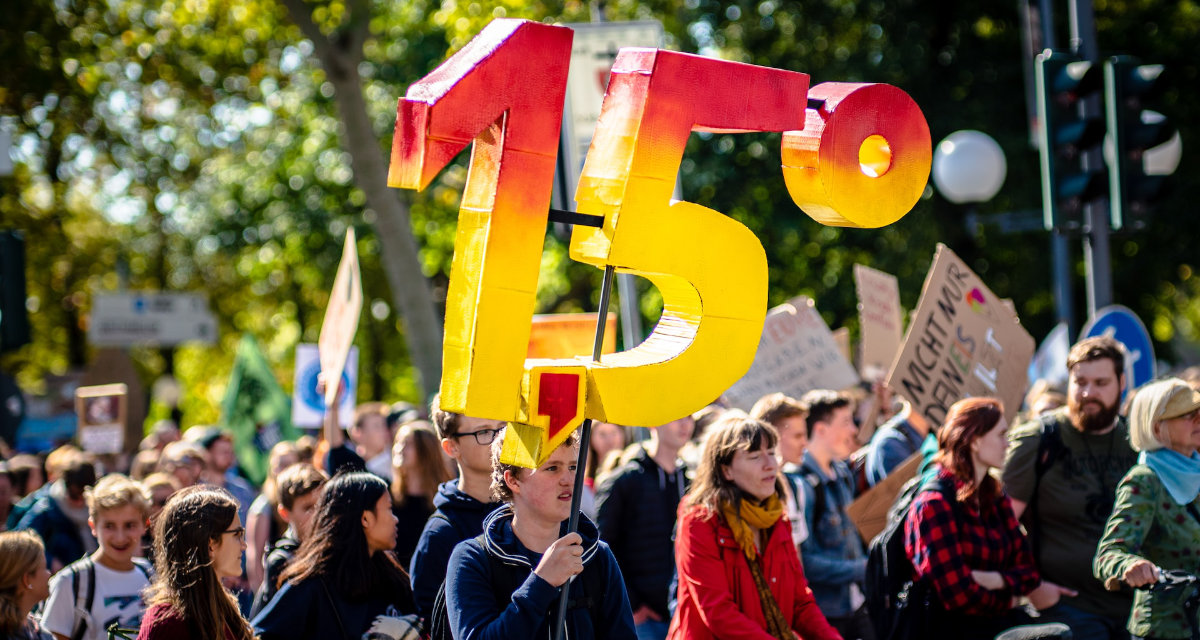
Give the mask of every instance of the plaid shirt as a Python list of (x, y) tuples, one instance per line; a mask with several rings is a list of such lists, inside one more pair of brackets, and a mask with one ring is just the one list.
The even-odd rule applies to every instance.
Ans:
[[(928, 577), (938, 598), (946, 609), (974, 615), (998, 615), (1011, 608), (1013, 595), (1026, 595), (1039, 585), (1040, 581), (1027, 540), (1013, 512), (1009, 497), (1002, 494), (998, 501), (980, 510), (979, 506), (961, 502), (956, 510), (938, 491), (924, 491), (914, 499), (905, 522), (905, 548), (914, 568), (914, 578)], [(996, 591), (986, 590), (971, 577), (971, 570), (998, 571), (1003, 577), (1006, 587)], [(938, 474), (948, 478), (948, 473), (939, 467)], [(955, 481), (955, 487), (960, 489), (963, 483)]]

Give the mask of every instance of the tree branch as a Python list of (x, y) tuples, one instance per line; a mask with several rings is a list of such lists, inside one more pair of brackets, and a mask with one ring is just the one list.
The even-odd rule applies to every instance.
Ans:
[(368, 0), (350, 0), (350, 15), (345, 53), (349, 55), (355, 65), (364, 58), (363, 48), (370, 31), (370, 6)]
[(300, 29), (304, 36), (312, 42), (318, 58), (328, 64), (334, 61), (332, 48), (328, 39), (320, 30), (312, 19), (311, 11), (307, 7), (303, 0), (282, 0), (292, 20)]

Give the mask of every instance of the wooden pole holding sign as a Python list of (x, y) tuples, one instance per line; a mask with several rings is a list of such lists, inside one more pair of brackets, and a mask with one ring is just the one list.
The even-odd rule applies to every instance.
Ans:
[(318, 342), (321, 369), (326, 381), (334, 381), (325, 385), (324, 403), (327, 410), (333, 407), (340, 385), (340, 380), (356, 333), (363, 302), (360, 270), (357, 252), (355, 231), (352, 227), (347, 230), (343, 252), (327, 306)]

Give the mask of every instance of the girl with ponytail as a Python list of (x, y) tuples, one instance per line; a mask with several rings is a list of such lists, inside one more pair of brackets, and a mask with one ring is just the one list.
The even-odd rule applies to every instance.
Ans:
[(52, 640), (52, 636), (41, 628), (37, 621), (29, 615), (35, 605), (49, 596), (49, 572), (46, 566), (44, 546), (40, 538), (30, 530), (0, 533), (0, 640)]

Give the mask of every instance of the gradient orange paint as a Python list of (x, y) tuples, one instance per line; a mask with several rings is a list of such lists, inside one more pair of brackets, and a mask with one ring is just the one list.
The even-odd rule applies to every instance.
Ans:
[(496, 20), (461, 50), (412, 87), (398, 105), (388, 182), (393, 187), (423, 189), (467, 144), (474, 142), (467, 180), (460, 208), (446, 309), (441, 405), (448, 410), (491, 419), (512, 420), (519, 414), (518, 386), (528, 343), (551, 195), (573, 31), (566, 28), (519, 20)]
[(822, 102), (821, 109), (809, 109), (802, 130), (785, 133), (782, 144), (782, 166), (786, 185), (794, 201), (813, 219), (825, 225), (866, 228), (876, 228), (896, 222), (914, 206), (926, 186), (931, 164), (931, 140), (928, 125), (920, 109), (906, 93), (893, 86), (882, 84), (824, 83), (812, 88), (807, 99)]

